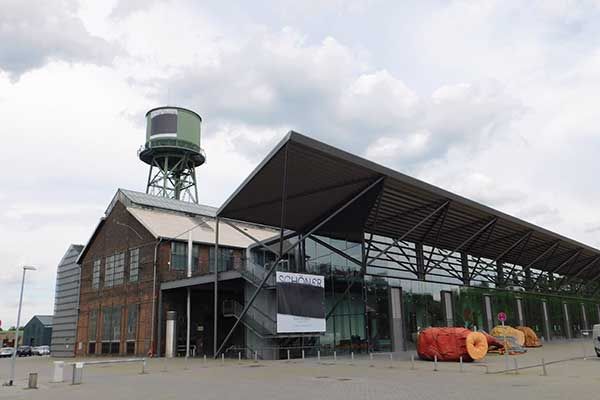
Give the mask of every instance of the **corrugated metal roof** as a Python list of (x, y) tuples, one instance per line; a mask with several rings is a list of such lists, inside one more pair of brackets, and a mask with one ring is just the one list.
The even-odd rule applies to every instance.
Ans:
[(117, 190), (130, 202), (137, 205), (173, 211), (214, 217), (216, 214), (217, 208), (211, 206), (198, 204), (159, 196), (152, 195), (140, 192), (124, 189)]
[[(186, 241), (188, 237), (188, 231), (192, 231), (192, 240), (195, 242), (211, 244), (215, 242), (215, 229), (216, 223), (214, 218), (203, 216), (194, 216), (182, 214), (176, 214), (155, 209), (148, 209), (133, 207), (128, 207), (127, 210), (152, 234), (156, 237)], [(220, 222), (219, 227), (219, 245), (241, 248), (246, 248), (254, 242), (250, 239), (226, 224)], [(253, 226), (248, 224), (237, 224), (237, 226), (252, 236), (259, 240), (265, 240), (270, 238), (277, 234), (276, 230), (270, 228)]]

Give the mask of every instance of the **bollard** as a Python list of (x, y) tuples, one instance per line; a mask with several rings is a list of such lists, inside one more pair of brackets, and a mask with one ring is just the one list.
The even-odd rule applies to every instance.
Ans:
[(434, 355), (434, 369), (432, 370), (437, 371), (438, 371), (438, 362), (437, 355)]
[(289, 362), (291, 357), (290, 356), (290, 351), (288, 348), (287, 353), (287, 359)]
[(415, 368), (415, 359), (414, 355), (415, 354), (411, 355), (411, 370), (414, 370)]
[(163, 357), (162, 360), (162, 367), (161, 372), (167, 372), (167, 368), (166, 357)]
[(223, 364), (225, 361), (225, 356), (223, 352), (221, 355), (221, 360)]
[(335, 350), (333, 353), (334, 362), (335, 361), (337, 360), (337, 355)]
[(64, 380), (64, 365), (65, 365), (64, 361), (55, 361), (54, 364), (54, 373), (52, 382), (55, 383), (62, 383)]
[(28, 389), (37, 389), (38, 373), (29, 373), (28, 384)]
[(369, 353), (370, 362), (371, 361), (373, 361), (373, 353)]
[(485, 373), (488, 374), (489, 374), (489, 367), (486, 363), (485, 368)]
[(80, 362), (78, 362), (73, 364), (72, 380), (71, 384), (74, 385), (78, 385), (82, 383), (82, 379), (83, 369), (84, 363)]
[(206, 353), (203, 357), (203, 362), (206, 363), (207, 362), (207, 358)]
[(354, 352), (351, 352), (351, 359), (353, 362), (354, 358)]
[(508, 351), (506, 347), (505, 348), (504, 354), (505, 366), (505, 371), (508, 371), (510, 367), (509, 366), (509, 362)]
[(302, 360), (306, 359), (305, 358), (305, 351), (306, 350), (302, 349)]
[(146, 359), (144, 357), (142, 364), (141, 374), (145, 374), (146, 372), (147, 363), (146, 365)]
[(517, 375), (519, 374), (518, 367), (518, 363), (516, 358), (513, 358), (514, 364), (514, 368), (516, 376)]
[(389, 368), (393, 368), (393, 353), (390, 353), (390, 364)]
[(321, 353), (319, 349), (317, 352), (317, 359), (319, 363), (321, 359)]
[(463, 357), (461, 356), (459, 358), (460, 370), (461, 374), (463, 371)]
[(238, 360), (241, 361), (242, 359), (241, 352), (238, 352)]
[(254, 353), (254, 358), (255, 362), (258, 362), (258, 355), (256, 349)]
[(543, 376), (547, 376), (547, 373), (546, 366), (544, 358), (541, 359), (542, 369), (542, 374)]

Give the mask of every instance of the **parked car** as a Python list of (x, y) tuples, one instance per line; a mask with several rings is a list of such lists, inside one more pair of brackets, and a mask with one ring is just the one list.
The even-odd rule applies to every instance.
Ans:
[(0, 349), (0, 358), (11, 357), (13, 353), (13, 348), (11, 347), (3, 347), (1, 348)]
[(45, 355), (49, 355), (50, 353), (50, 347), (46, 345), (42, 345), (44, 346), (40, 346), (34, 347), (32, 349), (33, 355), (43, 356)]
[(600, 357), (600, 324), (596, 324), (593, 326), (593, 330), (592, 332), (594, 345), (597, 356)]
[(32, 347), (30, 346), (24, 345), (26, 346), (21, 346), (17, 348), (17, 356), (21, 357), (28, 356), (32, 356), (33, 354)]

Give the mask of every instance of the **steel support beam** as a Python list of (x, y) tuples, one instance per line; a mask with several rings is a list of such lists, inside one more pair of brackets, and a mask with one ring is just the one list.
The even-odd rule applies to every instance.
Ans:
[(435, 263), (432, 267), (426, 271), (429, 272), (439, 266), (443, 262), (452, 254), (462, 249), (462, 248), (480, 235), (496, 223), (497, 218), (493, 218), (481, 228), (476, 232), (464, 241), (458, 246), (447, 254), (440, 260)]
[(247, 237), (258, 245), (262, 247), (264, 249), (278, 256), (280, 254), (275, 250), (274, 250), (266, 245), (263, 241), (260, 241), (249, 234), (242, 229), (241, 229), (227, 219), (223, 218), (219, 219), (224, 223), (231, 227), (243, 235)]
[(466, 286), (470, 286), (470, 283), (472, 278), (469, 271), (468, 256), (467, 252), (462, 252), (460, 253), (461, 257), (462, 279), (464, 285)]
[[(547, 271), (547, 273), (549, 277), (549, 281), (552, 281), (553, 277), (554, 272), (555, 273), (574, 259), (576, 260), (579, 255), (583, 250), (584, 249), (579, 248), (576, 252), (569, 257), (563, 262), (559, 265), (551, 270)], [(540, 281), (544, 274), (540, 274), (534, 285), (538, 285)]]
[(214, 300), (213, 310), (214, 314), (213, 319), (213, 353), (216, 358), (216, 352), (218, 344), (218, 270), (219, 248), (219, 217), (217, 217), (216, 220), (215, 234), (214, 259), (214, 295), (213, 302)]
[[(446, 201), (432, 212), (425, 217), (398, 238), (391, 238), (397, 241), (401, 241), (417, 229), (424, 223), (437, 213), (448, 205), (451, 201)], [(384, 249), (379, 252), (376, 256), (372, 257), (370, 261), (367, 259), (367, 265), (368, 265), (392, 247), (394, 246), (394, 241)]]
[[(222, 342), (220, 346), (214, 355), (215, 359), (219, 355), (235, 330), (248, 311), (251, 306), (278, 264), (286, 254), (300, 244), (301, 239), (290, 245), (285, 249), (283, 249), (283, 240), (281, 240), (280, 247), (280, 254), (277, 259), (268, 270), (259, 285), (245, 305), (239, 317), (236, 318), (236, 321)], [(310, 236), (348, 207), (383, 181), (384, 177), (380, 177), (366, 187), (346, 202), (341, 206), (311, 228), (303, 237)], [(282, 197), (282, 202), (285, 202), (285, 197)]]
[(598, 256), (594, 258), (590, 262), (583, 266), (577, 273), (572, 276), (568, 278), (566, 276), (559, 282), (558, 287), (558, 288), (571, 282), (582, 274), (594, 265), (600, 260), (600, 256)]
[[(485, 268), (489, 268), (493, 264), (497, 262), (504, 257), (520, 244), (524, 240), (526, 240), (532, 235), (533, 231), (530, 231), (520, 238), (489, 263), (485, 263), (481, 270), (482, 272)], [(472, 274), (470, 275), (470, 279), (474, 278), (477, 272), (477, 268), (479, 261), (473, 268)]]
[(423, 247), (422, 243), (415, 243), (416, 262), (417, 264), (417, 279), (425, 281), (426, 276), (425, 269), (424, 260)]
[(311, 234), (310, 239), (325, 247), (335, 253), (360, 266), (362, 266), (362, 262), (359, 260), (345, 253), (341, 250), (329, 244), (315, 236), (316, 235), (312, 235)]

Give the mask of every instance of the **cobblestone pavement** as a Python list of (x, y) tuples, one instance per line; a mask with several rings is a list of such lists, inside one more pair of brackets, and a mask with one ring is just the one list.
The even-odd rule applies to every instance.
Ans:
[[(373, 359), (358, 356), (353, 360), (340, 356), (335, 361), (331, 358), (284, 361), (242, 361), (232, 360), (204, 362), (200, 359), (186, 361), (182, 359), (169, 360), (159, 359), (149, 360), (146, 374), (140, 374), (140, 364), (123, 364), (108, 366), (85, 366), (82, 385), (73, 386), (68, 383), (50, 383), (53, 358), (18, 358), (16, 387), (0, 387), (0, 399), (129, 399), (176, 399), (187, 398), (228, 400), (281, 399), (379, 399), (445, 399), (561, 399), (570, 398), (580, 400), (600, 398), (600, 358), (596, 357), (588, 340), (550, 344), (542, 348), (530, 349), (527, 355), (511, 357), (508, 361), (513, 368), (513, 358), (517, 359), (520, 369), (518, 374), (502, 372), (506, 361), (503, 356), (490, 355), (482, 362), (465, 364), (461, 373), (459, 363), (439, 363), (437, 372), (432, 362), (415, 361), (413, 370), (409, 354), (395, 355), (392, 361), (387, 353), (375, 355)], [(27, 372), (39, 372), (39, 389), (30, 391), (25, 388)], [(0, 379), (5, 382), (9, 371), (9, 359), (1, 359), (0, 364)], [(548, 376), (542, 376), (541, 357), (548, 363), (547, 368)], [(71, 372), (67, 369), (65, 379), (69, 382)]]

